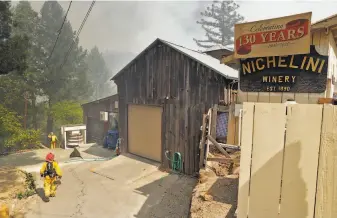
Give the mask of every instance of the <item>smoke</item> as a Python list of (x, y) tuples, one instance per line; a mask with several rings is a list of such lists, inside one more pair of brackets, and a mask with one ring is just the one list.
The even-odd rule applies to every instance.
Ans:
[[(97, 45), (101, 51), (127, 52), (138, 53), (158, 37), (188, 47), (196, 49), (196, 46), (193, 40), (194, 37), (199, 38), (205, 34), (196, 22), (200, 17), (200, 12), (204, 10), (206, 5), (211, 3), (198, 1), (193, 2), (189, 1), (121, 1), (103, 2), (96, 2), (84, 27), (80, 36), (80, 42), (82, 46), (89, 49)], [(78, 29), (91, 3), (92, 2), (84, 2), (73, 1), (68, 17), (74, 29)], [(31, 2), (34, 9), (39, 11), (44, 2)], [(69, 2), (59, 2), (66, 11)]]
[[(212, 3), (209, 1), (114, 1), (109, 2), (97, 1), (80, 35), (80, 44), (87, 49), (97, 46), (103, 54), (107, 65), (111, 71), (111, 77), (114, 75), (144, 49), (157, 38), (160, 38), (193, 49), (198, 49), (192, 38), (202, 38), (204, 35), (202, 28), (195, 22), (200, 19), (200, 12), (205, 10), (206, 6)], [(71, 23), (74, 30), (78, 29), (92, 1), (73, 1), (72, 5), (67, 18)], [(40, 11), (44, 2), (39, 1), (35, 1), (30, 3), (35, 11)], [(106, 84), (111, 86), (111, 92), (103, 94), (106, 96), (113, 94), (117, 91), (114, 83), (106, 80)], [(58, 1), (66, 12), (70, 1)]]

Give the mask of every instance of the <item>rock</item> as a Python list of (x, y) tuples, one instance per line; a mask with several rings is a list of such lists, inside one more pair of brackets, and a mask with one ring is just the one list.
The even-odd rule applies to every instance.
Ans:
[(235, 175), (239, 175), (240, 173), (240, 167), (236, 167), (233, 171), (234, 176)]
[(213, 196), (206, 193), (202, 196), (202, 197), (204, 201), (212, 201), (213, 200)]
[(204, 183), (209, 179), (207, 178), (214, 177), (216, 176), (214, 172), (213, 171), (209, 171), (202, 169), (201, 169), (199, 173), (199, 181), (200, 183)]

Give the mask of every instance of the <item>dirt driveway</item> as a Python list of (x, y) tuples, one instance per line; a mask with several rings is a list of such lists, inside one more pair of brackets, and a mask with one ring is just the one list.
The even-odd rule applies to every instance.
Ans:
[[(138, 218), (165, 217), (175, 218), (188, 217), (192, 192), (197, 180), (184, 176), (172, 175), (159, 171), (156, 164), (152, 162), (130, 155), (125, 156), (120, 156), (105, 162), (88, 162), (77, 164), (67, 165), (63, 167), (64, 175), (62, 179), (62, 184), (59, 186), (56, 198), (52, 198), (47, 204), (39, 198), (26, 215), (26, 218), (59, 218), (63, 217), (86, 218), (129, 218), (134, 217)], [(42, 193), (42, 181), (39, 180), (38, 191)]]

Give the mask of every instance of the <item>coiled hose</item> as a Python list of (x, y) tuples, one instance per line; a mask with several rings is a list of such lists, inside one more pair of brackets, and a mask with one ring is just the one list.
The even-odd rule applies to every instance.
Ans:
[(179, 152), (175, 152), (173, 155), (173, 159), (170, 159), (168, 156), (169, 151), (166, 151), (165, 154), (166, 158), (171, 162), (171, 168), (174, 173), (176, 173), (180, 174), (182, 170), (182, 158), (180, 153)]

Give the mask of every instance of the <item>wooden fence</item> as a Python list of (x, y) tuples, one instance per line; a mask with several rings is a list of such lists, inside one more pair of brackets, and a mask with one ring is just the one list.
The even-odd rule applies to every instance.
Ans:
[(241, 138), (241, 160), (237, 217), (242, 218), (337, 218), (337, 106), (329, 105), (305, 104), (289, 105), (288, 110), (284, 104), (276, 103), (247, 103), (243, 103), (243, 112)]

